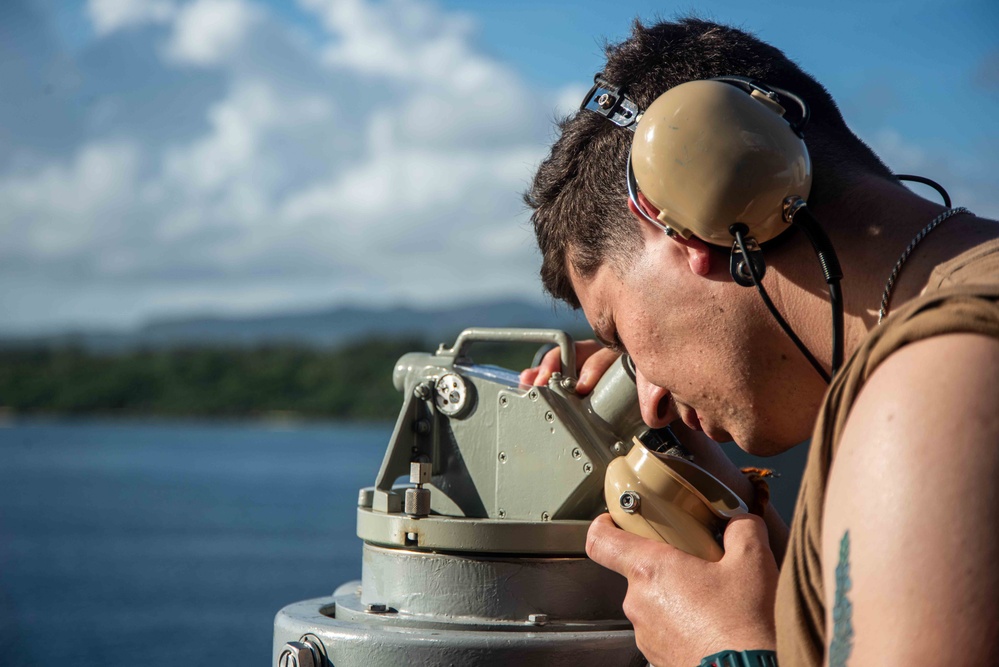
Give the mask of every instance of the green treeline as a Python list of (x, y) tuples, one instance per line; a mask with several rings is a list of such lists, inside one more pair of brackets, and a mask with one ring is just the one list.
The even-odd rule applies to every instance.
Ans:
[[(15, 349), (0, 350), (0, 410), (17, 414), (47, 413), (72, 414), (196, 416), (261, 416), (278, 414), (358, 420), (393, 420), (401, 407), (402, 398), (392, 385), (392, 373), (396, 360), (407, 351), (431, 351), (436, 347), (419, 340), (369, 340), (330, 350), (280, 344), (250, 349), (230, 348), (188, 348), (135, 351), (117, 355), (99, 354), (75, 348)], [(532, 351), (484, 346), (487, 362), (514, 368), (526, 367)]]

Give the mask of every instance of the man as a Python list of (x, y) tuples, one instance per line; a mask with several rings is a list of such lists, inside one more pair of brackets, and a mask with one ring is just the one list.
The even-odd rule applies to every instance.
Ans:
[[(661, 212), (642, 192), (629, 199), (624, 176), (633, 133), (586, 109), (561, 122), (561, 134), (527, 194), (543, 259), (542, 279), (549, 293), (583, 310), (602, 345), (580, 344), (580, 393), (587, 393), (617, 354), (627, 352), (635, 362), (643, 418), (652, 427), (674, 424), (700, 461), (751, 502), (753, 488), (727, 464), (711, 441), (733, 441), (752, 454), (774, 455), (812, 437), (810, 456), (785, 558), (786, 530), (774, 512), (732, 520), (724, 533), (725, 556), (719, 563), (706, 563), (668, 546), (623, 532), (605, 514), (593, 522), (586, 547), (591, 558), (629, 578), (625, 610), (635, 627), (638, 646), (654, 666), (719, 664), (718, 652), (775, 651), (779, 665), (992, 664), (999, 662), (999, 545), (994, 514), (999, 498), (999, 224), (916, 196), (848, 129), (827, 91), (776, 49), (741, 31), (698, 20), (636, 27), (627, 42), (609, 48), (603, 78), (645, 110), (660, 94), (687, 81), (738, 74), (793, 92), (808, 101), (812, 116), (804, 137), (815, 173), (807, 204), (837, 249), (844, 276), (846, 365), (828, 386), (770, 315), (755, 291), (735, 284), (729, 272), (729, 252), (693, 236), (667, 235), (653, 222)], [(832, 365), (829, 306), (821, 273), (804, 234), (794, 233), (767, 248), (766, 287), (777, 307), (826, 372)], [(541, 385), (558, 365), (551, 354), (540, 367), (524, 372), (524, 380)], [(765, 654), (745, 653), (728, 659), (767, 665)], [(877, 315), (887, 283), (889, 310), (883, 325)], [(915, 245), (894, 274), (896, 260), (913, 241)]]

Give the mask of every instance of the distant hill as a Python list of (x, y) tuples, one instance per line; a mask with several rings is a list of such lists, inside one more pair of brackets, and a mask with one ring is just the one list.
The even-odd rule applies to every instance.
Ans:
[(125, 332), (86, 331), (31, 338), (0, 338), (0, 344), (6, 347), (31, 346), (77, 346), (93, 351), (111, 353), (140, 348), (160, 349), (185, 346), (248, 347), (274, 343), (292, 343), (322, 348), (337, 347), (347, 342), (369, 337), (396, 338), (408, 336), (435, 342), (451, 342), (462, 329), (473, 326), (508, 326), (563, 329), (578, 333), (590, 330), (582, 316), (562, 307), (537, 305), (522, 301), (506, 300), (438, 309), (341, 307), (313, 311), (240, 317), (200, 317), (154, 320), (133, 331)]

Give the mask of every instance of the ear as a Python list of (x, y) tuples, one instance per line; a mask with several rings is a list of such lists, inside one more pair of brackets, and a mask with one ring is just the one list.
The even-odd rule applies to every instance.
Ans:
[[(703, 241), (695, 236), (685, 239), (680, 234), (674, 234), (669, 238), (683, 247), (687, 257), (687, 261), (690, 269), (695, 275), (704, 276), (708, 275), (711, 270), (712, 257), (708, 245)], [(653, 218), (658, 218), (660, 211), (642, 193), (638, 193), (639, 204), (644, 210), (645, 214)], [(629, 198), (628, 202), (629, 208), (636, 217), (644, 224), (652, 226), (637, 208), (636, 202)]]
[(699, 238), (692, 236), (688, 239), (684, 239), (678, 235), (673, 240), (685, 247), (689, 267), (694, 274), (700, 276), (706, 276), (711, 272), (712, 256), (710, 250), (707, 244)]

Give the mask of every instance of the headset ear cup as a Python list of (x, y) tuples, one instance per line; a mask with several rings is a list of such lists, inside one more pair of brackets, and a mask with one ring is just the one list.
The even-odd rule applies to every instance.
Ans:
[(733, 239), (727, 228), (736, 221), (749, 226), (749, 235), (764, 243), (789, 228), (783, 219), (783, 201), (791, 195), (806, 199), (811, 185), (811, 164), (805, 144), (782, 115), (783, 109), (778, 103), (755, 90), (750, 93), (727, 82), (706, 80), (683, 83), (660, 96), (644, 112), (636, 128), (630, 161), (639, 189), (660, 212), (659, 223), (674, 229), (685, 238), (696, 236), (709, 243), (727, 247)]

